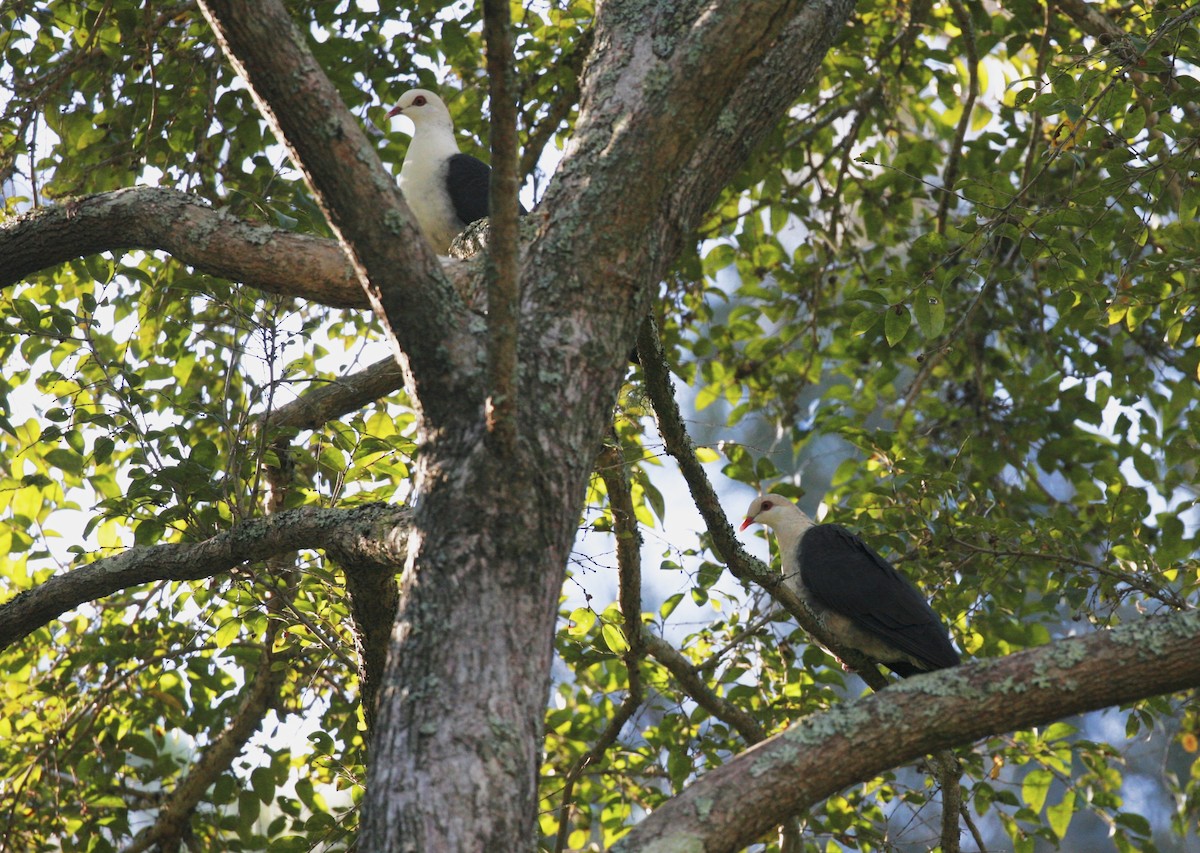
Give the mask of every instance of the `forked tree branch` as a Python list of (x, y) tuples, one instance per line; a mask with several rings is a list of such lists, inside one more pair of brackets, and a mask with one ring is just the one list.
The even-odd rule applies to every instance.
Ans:
[(71, 609), (130, 587), (161, 580), (191, 581), (214, 576), (249, 562), (303, 549), (325, 549), (338, 563), (372, 571), (391, 570), (403, 565), (409, 509), (381, 504), (370, 504), (350, 509), (300, 508), (245, 522), (198, 543), (171, 543), (132, 549), (116, 556), (103, 558), (56, 576), (0, 605), (0, 650), (8, 646)]
[(306, 36), (297, 26), (280, 0), (200, 0), (200, 6), (221, 48), (246, 83), (258, 107), (302, 173), (336, 235), (372, 305), (411, 372), (407, 374), (424, 414), (438, 419), (444, 400), (456, 411), (463, 399), (479, 395), (479, 344), (471, 316), (419, 229), (394, 179), (384, 167), (374, 147), (310, 51)]

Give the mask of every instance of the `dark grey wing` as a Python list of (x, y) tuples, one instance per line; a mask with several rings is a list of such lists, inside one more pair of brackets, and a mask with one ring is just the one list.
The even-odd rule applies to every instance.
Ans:
[[(452, 204), (456, 214), (465, 226), (489, 216), (490, 176), (491, 168), (482, 161), (470, 155), (459, 153), (449, 157), (447, 176), (447, 186)], [(523, 215), (527, 213), (522, 204), (519, 211)]]
[(447, 176), (447, 187), (455, 213), (465, 226), (489, 215), (489, 193), (490, 167), (477, 158), (470, 155), (460, 153), (449, 157)]
[[(958, 665), (960, 661), (940, 620), (917, 589), (892, 566), (854, 534), (839, 525), (826, 524), (811, 527), (800, 539), (798, 558), (801, 580), (819, 602), (843, 615), (895, 648), (927, 663), (930, 670)], [(893, 668), (902, 675), (913, 673)]]

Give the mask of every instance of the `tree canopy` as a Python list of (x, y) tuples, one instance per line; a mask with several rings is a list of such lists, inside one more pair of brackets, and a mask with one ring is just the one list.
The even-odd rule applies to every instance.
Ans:
[[(481, 849), (647, 849), (691, 839), (697, 850), (1041, 849), (1099, 838), (1121, 850), (1182, 850), (1200, 834), (1200, 561), (1196, 486), (1200, 461), (1200, 32), (1182, 4), (952, 0), (470, 3), (20, 0), (0, 8), (0, 178), (6, 206), (0, 240), (0, 850), (306, 850)], [(964, 656), (964, 667), (891, 685), (870, 663), (823, 638), (809, 611), (732, 532), (750, 496), (772, 490), (856, 531), (923, 588)], [(496, 211), (484, 250), (440, 260), (422, 242), (386, 170), (397, 175), (409, 137), (390, 128), (386, 110), (410, 87), (437, 89), (453, 112), (462, 147), (524, 181), (529, 217)]]

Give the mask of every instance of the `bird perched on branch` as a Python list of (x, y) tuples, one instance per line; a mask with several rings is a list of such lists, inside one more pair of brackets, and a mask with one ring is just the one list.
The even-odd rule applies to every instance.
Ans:
[(784, 579), (807, 604), (835, 640), (885, 665), (902, 677), (957, 665), (961, 662), (940, 620), (917, 589), (889, 563), (849, 530), (837, 524), (816, 524), (788, 499), (773, 495), (756, 498), (748, 508), (741, 530), (756, 522), (773, 529), (779, 546)]
[(490, 167), (479, 159), (459, 152), (450, 112), (439, 96), (429, 90), (415, 89), (403, 94), (388, 116), (405, 116), (413, 122), (414, 132), (401, 169), (399, 183), (408, 205), (415, 215), (419, 227), (439, 254), (445, 254), (453, 240), (470, 224), (489, 215), (489, 195)]

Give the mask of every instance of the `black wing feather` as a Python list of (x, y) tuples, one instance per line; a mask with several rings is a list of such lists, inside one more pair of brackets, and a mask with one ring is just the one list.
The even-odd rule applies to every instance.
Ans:
[[(449, 157), (447, 176), (447, 187), (454, 210), (464, 227), (478, 220), (489, 216), (490, 180), (491, 167), (474, 156), (460, 153)], [(527, 211), (521, 204), (520, 209), (521, 215), (525, 215)]]
[[(898, 649), (927, 663), (931, 670), (958, 665), (960, 661), (940, 620), (917, 589), (892, 566), (858, 537), (839, 524), (814, 525), (801, 538), (798, 557), (801, 579), (817, 600)], [(901, 675), (914, 674), (916, 670), (906, 673), (888, 663)], [(911, 665), (901, 662), (898, 666), (911, 669)]]

